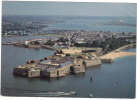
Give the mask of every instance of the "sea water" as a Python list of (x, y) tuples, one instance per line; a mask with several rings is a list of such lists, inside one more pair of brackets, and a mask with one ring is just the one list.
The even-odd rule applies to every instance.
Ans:
[[(50, 25), (52, 26), (47, 29), (52, 30), (81, 30), (96, 31), (103, 31), (118, 32), (127, 32), (125, 33), (131, 32), (136, 33), (136, 27), (127, 26), (111, 25), (93, 25), (96, 24), (107, 23), (115, 21), (117, 22), (121, 20), (125, 23), (134, 24), (136, 24), (136, 18), (134, 17), (115, 17), (99, 16), (81, 16), (83, 17), (79, 16), (62, 16), (64, 17), (60, 17), (62, 18), (66, 21), (64, 22), (53, 24)], [(61, 16), (56, 16), (59, 17)]]

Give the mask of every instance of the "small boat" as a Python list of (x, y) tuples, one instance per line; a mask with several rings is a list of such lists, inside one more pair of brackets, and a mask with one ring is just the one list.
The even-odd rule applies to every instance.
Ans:
[(92, 75), (90, 79), (91, 81), (92, 83)]
[(74, 91), (71, 91), (70, 94), (74, 95), (78, 94)]
[(92, 93), (88, 96), (91, 98), (93, 98), (93, 94)]
[(114, 87), (118, 87), (119, 83), (118, 82), (114, 84)]
[(45, 93), (46, 95), (51, 96), (65, 96), (72, 95), (76, 95), (76, 92), (74, 91), (70, 91), (72, 92), (49, 92)]

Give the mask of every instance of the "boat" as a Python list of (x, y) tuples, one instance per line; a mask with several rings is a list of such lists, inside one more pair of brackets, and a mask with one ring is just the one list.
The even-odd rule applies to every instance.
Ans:
[(92, 83), (92, 75), (90, 79), (91, 81)]
[(91, 98), (93, 98), (93, 94), (91, 92), (89, 96)]
[(119, 83), (118, 82), (114, 84), (114, 87), (118, 87)]
[(70, 94), (74, 95), (78, 94), (74, 91), (71, 91)]

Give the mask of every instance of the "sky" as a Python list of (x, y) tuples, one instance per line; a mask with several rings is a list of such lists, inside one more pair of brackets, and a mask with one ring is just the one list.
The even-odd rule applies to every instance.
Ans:
[(74, 16), (131, 16), (135, 17), (136, 15), (136, 4), (120, 3), (100, 3), (82, 2), (50, 2), (42, 1), (44, 2), (32, 1), (3, 1), (2, 4), (2, 15), (57, 15)]

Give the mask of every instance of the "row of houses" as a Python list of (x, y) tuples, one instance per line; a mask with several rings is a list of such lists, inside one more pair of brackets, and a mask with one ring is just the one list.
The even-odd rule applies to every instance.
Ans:
[[(37, 45), (41, 46), (48, 45), (46, 46), (50, 45), (48, 46), (55, 48), (61, 48), (59, 49), (66, 48), (70, 48), (71, 43), (69, 42), (57, 42), (57, 39), (33, 39), (31, 40), (26, 40), (24, 44), (27, 45)], [(50, 43), (46, 44), (46, 43), (50, 41)], [(52, 42), (52, 43), (51, 44), (51, 42)]]

